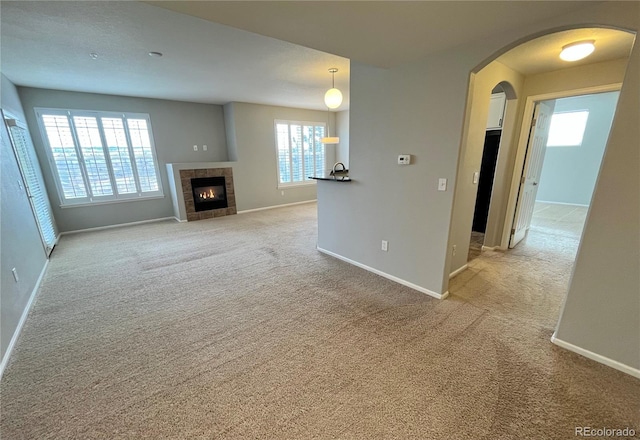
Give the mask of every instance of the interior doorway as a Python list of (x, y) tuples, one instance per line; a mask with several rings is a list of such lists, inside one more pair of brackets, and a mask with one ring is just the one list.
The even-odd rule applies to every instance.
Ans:
[(595, 186), (616, 107), (619, 90), (606, 92), (564, 96), (556, 98), (535, 101), (533, 118), (530, 125), (525, 162), (521, 175), (517, 202), (510, 235), (509, 248), (514, 248), (527, 234), (532, 225), (533, 217), (538, 217), (534, 224), (548, 231), (555, 226), (560, 229), (569, 229), (580, 236)]
[(507, 107), (518, 99), (511, 84), (503, 80), (492, 89), (489, 105), (481, 157), (480, 166), (473, 174), (473, 182), (477, 187), (468, 256), (469, 261), (479, 256), (485, 243), (485, 235), (488, 225), (493, 194), (493, 190), (502, 140), (510, 136), (502, 136), (506, 128), (514, 124), (507, 112)]

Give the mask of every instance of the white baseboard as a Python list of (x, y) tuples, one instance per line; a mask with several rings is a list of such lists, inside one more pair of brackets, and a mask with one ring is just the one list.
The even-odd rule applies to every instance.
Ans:
[(185, 223), (189, 221), (187, 220), (182, 220), (177, 217), (173, 216), (175, 217), (170, 217), (172, 218), (177, 222), (181, 223)]
[(317, 247), (317, 250), (323, 253), (346, 262), (353, 265), (386, 278), (395, 282), (431, 296), (438, 299), (445, 299), (449, 293), (448, 291), (442, 294), (437, 293), (407, 281), (381, 271), (363, 264), (342, 256), (333, 252)]
[(92, 232), (102, 230), (118, 228), (157, 222), (169, 220), (175, 220), (180, 222), (180, 220), (173, 216), (167, 217), (147, 220), (125, 223), (120, 224), (103, 226), (99, 227), (89, 228), (77, 230), (61, 232), (59, 236), (87, 232)]
[(239, 211), (237, 211), (237, 214), (243, 214), (247, 213), (260, 211), (273, 209), (285, 207), (298, 205), (312, 203), (317, 202), (317, 199), (312, 199), (314, 200), (309, 200), (305, 201), (289, 203), (285, 204), (275, 205), (264, 207), (245, 210)]
[(465, 265), (450, 273), (449, 278), (450, 279), (456, 276), (468, 268), (468, 264), (465, 264)]
[(626, 365), (598, 354), (572, 344), (556, 338), (555, 331), (551, 338), (551, 342), (558, 346), (588, 358), (597, 362), (608, 366), (640, 379), (640, 370)]
[(44, 265), (33, 289), (16, 328), (0, 363), (0, 380), (9, 361), (12, 352), (28, 316), (34, 301), (37, 295), (37, 293), (49, 263), (49, 259), (46, 259)]
[(587, 204), (579, 204), (573, 203), (559, 202), (551, 201), (539, 200), (534, 201), (537, 203), (543, 203), (557, 205), (575, 206), (580, 207), (589, 207), (589, 205)]

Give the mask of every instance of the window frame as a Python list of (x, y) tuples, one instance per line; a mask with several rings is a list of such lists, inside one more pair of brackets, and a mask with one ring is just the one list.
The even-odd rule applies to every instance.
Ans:
[[(87, 206), (164, 198), (164, 194), (160, 169), (151, 122), (149, 114), (143, 113), (85, 110), (35, 107), (34, 109), (41, 137), (43, 141), (47, 157), (55, 182), (61, 208)], [(66, 198), (59, 172), (48, 137), (43, 117), (44, 115), (63, 116), (67, 119), (79, 165), (86, 196), (82, 197)], [(98, 130), (112, 194), (108, 195), (95, 195), (89, 181), (87, 166), (79, 140), (74, 117), (84, 117), (95, 118)], [(122, 120), (131, 166), (136, 192), (118, 194), (118, 186), (104, 129), (102, 118), (113, 118)], [(142, 191), (128, 121), (133, 119), (141, 119), (146, 121), (151, 153), (157, 185), (157, 191)]]
[[(551, 115), (549, 124), (549, 133), (546, 144), (546, 148), (570, 148), (581, 147), (584, 140), (584, 137), (588, 123), (590, 114), (589, 109), (579, 109), (577, 110), (570, 110), (555, 112)], [(558, 143), (550, 144), (551, 132), (552, 125), (553, 121), (553, 117), (557, 115), (566, 115), (569, 114), (586, 114), (586, 117), (584, 121), (584, 126), (581, 135), (579, 143)]]
[[(293, 169), (292, 159), (290, 139), (291, 135), (291, 125), (300, 125), (303, 131), (305, 126), (314, 128), (314, 132), (316, 127), (322, 127), (323, 130), (322, 137), (326, 136), (327, 125), (325, 122), (315, 121), (305, 121), (278, 119), (274, 119), (274, 135), (276, 158), (277, 189), (283, 189), (295, 187), (316, 185), (316, 181), (309, 178), (304, 171), (304, 162), (302, 165), (303, 175), (303, 180), (299, 181), (285, 182), (281, 182), (280, 161), (280, 153), (278, 140), (278, 125), (285, 124), (287, 125), (289, 133), (289, 167)], [(324, 164), (326, 168), (327, 158), (327, 152), (326, 145), (319, 142), (323, 147)], [(313, 177), (320, 177), (317, 173), (316, 167), (314, 166)], [(315, 149), (316, 145), (314, 143), (313, 148), (313, 156), (315, 157), (316, 153)]]

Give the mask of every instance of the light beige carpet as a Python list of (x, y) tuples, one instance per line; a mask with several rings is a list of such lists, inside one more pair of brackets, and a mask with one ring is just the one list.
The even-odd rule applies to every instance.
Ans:
[[(405, 439), (572, 439), (576, 426), (640, 428), (640, 381), (561, 349), (549, 342), (568, 275), (563, 262), (557, 271), (546, 271), (556, 256), (542, 257), (536, 250), (520, 273), (517, 262), (529, 259), (523, 250), (510, 254), (492, 252), (474, 260), (469, 270), (452, 281), (452, 297), (441, 302), (316, 251), (316, 205), (310, 204), (183, 224), (166, 222), (63, 237), (55, 251), (40, 292), (1, 383), (1, 439), (251, 439)], [(492, 286), (498, 274), (509, 274), (508, 280)]]

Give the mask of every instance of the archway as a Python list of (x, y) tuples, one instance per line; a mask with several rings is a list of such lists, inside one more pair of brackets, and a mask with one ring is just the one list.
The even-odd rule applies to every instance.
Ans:
[[(520, 174), (524, 163), (526, 146), (520, 142), (528, 122), (523, 123), (526, 107), (526, 98), (531, 95), (621, 83), (624, 77), (628, 55), (633, 44), (634, 34), (628, 31), (605, 28), (586, 27), (560, 30), (554, 29), (517, 42), (499, 51), (491, 58), (482, 63), (471, 73), (467, 106), (457, 173), (452, 222), (449, 239), (449, 247), (452, 251), (449, 273), (454, 276), (466, 268), (477, 190), (474, 176), (480, 169), (491, 92), (497, 84), (505, 84), (511, 98), (506, 108), (500, 146), (500, 150), (492, 192), (484, 246), (488, 248), (507, 249), (509, 236), (505, 236), (505, 231), (510, 231), (514, 213)], [(585, 34), (602, 36), (610, 47), (617, 36), (619, 42), (613, 51), (614, 60), (604, 57), (604, 61), (599, 61), (597, 72), (584, 66), (593, 64), (585, 61), (582, 65), (566, 68), (570, 73), (563, 69), (552, 71), (558, 73), (555, 77), (543, 68), (526, 67), (522, 73), (504, 64), (503, 60), (522, 59), (512, 54), (525, 49), (528, 58), (551, 68), (559, 66), (556, 61), (543, 61), (550, 58), (556, 58), (563, 41), (572, 41), (576, 38), (583, 38)], [(548, 50), (549, 46), (558, 47), (557, 51), (541, 56), (531, 52), (531, 47)], [(624, 47), (625, 59), (617, 58), (620, 53), (620, 47)], [(544, 44), (538, 42), (541, 38)]]

